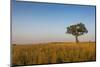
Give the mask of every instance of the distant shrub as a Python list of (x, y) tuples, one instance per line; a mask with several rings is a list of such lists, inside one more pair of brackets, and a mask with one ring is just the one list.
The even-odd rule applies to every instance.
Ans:
[(13, 44), (13, 46), (16, 46), (16, 44)]

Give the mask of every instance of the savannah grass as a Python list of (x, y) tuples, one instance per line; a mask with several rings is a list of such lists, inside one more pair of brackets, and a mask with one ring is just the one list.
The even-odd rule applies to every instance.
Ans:
[(60, 63), (75, 62), (90, 61), (95, 61), (96, 59), (96, 49), (95, 42), (81, 42), (77, 44), (78, 43), (68, 42), (53, 42), (53, 43), (37, 44), (33, 44), (29, 45), (31, 44), (27, 45), (29, 44), (25, 45), (16, 45), (12, 46), (12, 58), (13, 56), (12, 61), (13, 65), (27, 65), (34, 64), (32, 65), (37, 64), (47, 64), (56, 63)]

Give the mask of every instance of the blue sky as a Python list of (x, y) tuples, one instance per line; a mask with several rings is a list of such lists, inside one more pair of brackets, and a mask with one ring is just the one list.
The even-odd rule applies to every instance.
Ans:
[(32, 2), (34, 3), (24, 2), (13, 2), (12, 5), (12, 42), (15, 43), (36, 43), (53, 42), (61, 42), (65, 41), (63, 42), (75, 41), (75, 37), (70, 34), (65, 34), (66, 30), (66, 27), (71, 25), (74, 24), (81, 22), (85, 24), (86, 28), (88, 29), (88, 33), (81, 36), (79, 38), (80, 41), (95, 41), (95, 6), (83, 6), (79, 5), (57, 4), (42, 3), (38, 3)]

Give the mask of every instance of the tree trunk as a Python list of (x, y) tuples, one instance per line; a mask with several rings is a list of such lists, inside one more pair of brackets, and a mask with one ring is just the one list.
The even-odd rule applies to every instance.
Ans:
[(75, 36), (76, 40), (76, 43), (79, 43), (78, 36)]

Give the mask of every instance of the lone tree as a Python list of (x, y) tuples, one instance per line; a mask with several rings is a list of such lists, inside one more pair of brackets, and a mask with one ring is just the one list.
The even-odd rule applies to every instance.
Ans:
[(79, 42), (78, 37), (79, 36), (83, 35), (84, 33), (88, 33), (88, 31), (83, 23), (77, 23), (79, 24), (69, 26), (68, 28), (67, 26), (67, 32), (65, 33), (72, 34), (74, 37), (75, 35), (76, 43), (78, 43)]

